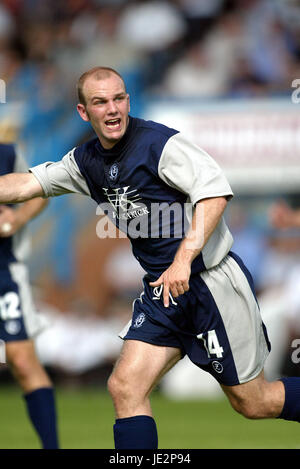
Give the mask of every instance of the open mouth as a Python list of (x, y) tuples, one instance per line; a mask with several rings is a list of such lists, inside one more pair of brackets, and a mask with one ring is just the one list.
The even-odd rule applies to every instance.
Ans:
[(121, 119), (119, 118), (115, 119), (112, 119), (105, 121), (105, 125), (109, 128), (111, 129), (115, 129), (119, 127), (121, 122)]

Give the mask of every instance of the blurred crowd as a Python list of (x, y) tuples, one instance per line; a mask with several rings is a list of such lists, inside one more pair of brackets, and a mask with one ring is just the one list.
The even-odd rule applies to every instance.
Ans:
[(0, 4), (0, 76), (8, 85), (8, 99), (23, 98), (49, 112), (67, 102), (75, 99), (74, 86), (77, 77), (85, 70), (97, 64), (115, 67), (124, 74), (130, 88), (138, 98), (140, 93), (161, 93), (178, 97), (248, 96), (284, 93), (289, 89), (292, 78), (299, 75), (300, 63), (300, 5), (296, 0), (68, 0), (61, 2), (54, 0), (2, 0)]

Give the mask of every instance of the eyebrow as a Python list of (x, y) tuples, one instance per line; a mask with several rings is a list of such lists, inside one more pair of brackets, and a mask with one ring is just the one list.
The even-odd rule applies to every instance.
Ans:
[[(91, 102), (92, 102), (96, 100), (104, 100), (108, 99), (104, 96), (94, 96), (93, 98), (92, 96)], [(126, 96), (126, 92), (124, 91), (122, 92), (117, 93), (113, 96), (113, 100), (114, 99), (118, 97)]]

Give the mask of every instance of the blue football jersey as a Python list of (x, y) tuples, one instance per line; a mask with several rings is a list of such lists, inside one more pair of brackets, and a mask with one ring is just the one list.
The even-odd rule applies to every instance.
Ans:
[[(14, 172), (15, 159), (16, 157), (14, 147), (13, 145), (0, 144), (0, 174), (1, 176), (9, 173)], [(8, 237), (6, 238), (0, 238), (0, 265), (7, 264), (7, 262), (13, 261), (15, 260), (12, 249), (12, 237)]]
[[(187, 139), (178, 131), (155, 122), (129, 117), (129, 123), (125, 135), (113, 148), (108, 150), (103, 148), (97, 137), (73, 149), (58, 162), (47, 162), (30, 169), (40, 182), (46, 197), (59, 195), (70, 192), (82, 193), (93, 198), (102, 210), (119, 229), (125, 232), (131, 242), (133, 253), (145, 271), (153, 278), (157, 278), (172, 262), (180, 243), (185, 235), (191, 219), (193, 208), (198, 201), (205, 198), (222, 196), (231, 197), (232, 191), (220, 168), (210, 156)], [(199, 272), (218, 264), (230, 250), (232, 243), (232, 238), (223, 218), (202, 251), (192, 264), (192, 273)]]

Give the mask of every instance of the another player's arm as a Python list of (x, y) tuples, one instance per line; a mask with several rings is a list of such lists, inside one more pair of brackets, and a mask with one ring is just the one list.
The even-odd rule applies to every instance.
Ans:
[(24, 202), (28, 200), (32, 199), (36, 197), (41, 197), (45, 194), (40, 183), (32, 173), (11, 173), (0, 177), (0, 204), (8, 204)]
[(14, 210), (6, 205), (0, 205), (0, 237), (6, 237), (11, 236), (14, 234), (28, 222), (35, 217), (45, 208), (48, 203), (48, 201), (39, 196), (43, 195), (43, 190), (34, 175), (30, 173), (13, 173), (0, 177), (0, 199), (2, 204), (24, 202)]
[(194, 259), (198, 256), (217, 226), (227, 205), (227, 201), (225, 197), (216, 197), (199, 201), (196, 205), (189, 230), (186, 236), (182, 241), (178, 249), (172, 264), (155, 282), (149, 284), (154, 287), (164, 284), (163, 296), (165, 308), (169, 306), (169, 293), (176, 297), (184, 293), (189, 290), (189, 280), (191, 272), (191, 265)]
[(74, 148), (59, 161), (55, 162), (49, 161), (30, 168), (29, 173), (13, 173), (0, 177), (0, 204), (6, 204), (23, 202), (38, 197), (46, 197), (44, 198), (54, 197), (69, 193), (78, 193), (90, 196), (90, 192), (86, 182), (77, 165), (74, 155)]
[(13, 235), (31, 220), (37, 216), (48, 204), (48, 200), (40, 197), (35, 198), (19, 204), (17, 208), (12, 208), (6, 205), (0, 206), (0, 237), (8, 237)]

